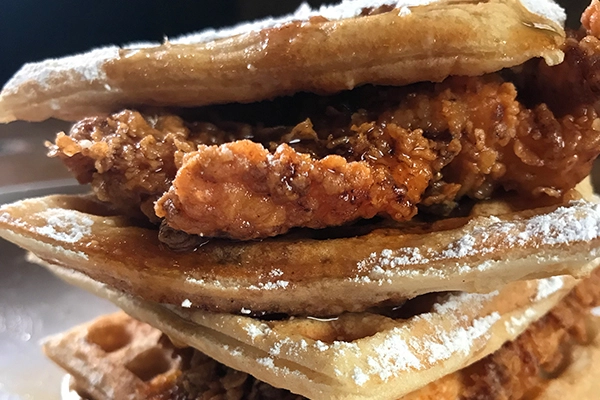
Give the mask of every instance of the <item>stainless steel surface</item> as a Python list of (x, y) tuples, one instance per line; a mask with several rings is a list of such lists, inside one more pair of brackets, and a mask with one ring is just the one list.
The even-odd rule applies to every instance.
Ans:
[[(46, 336), (57, 333), (102, 314), (115, 311), (115, 307), (111, 304), (77, 288), (67, 285), (42, 268), (27, 262), (25, 258), (26, 254), (23, 250), (5, 241), (0, 238), (0, 400), (60, 400), (60, 385), (64, 372), (46, 359), (41, 350), (40, 341)], [(23, 198), (39, 196), (54, 193), (79, 193), (86, 189), (77, 185), (64, 186), (65, 181), (56, 181), (40, 184), (15, 186), (10, 188), (0, 188), (0, 205)]]
[(47, 149), (44, 145), (44, 141), (52, 141), (57, 132), (68, 130), (69, 124), (61, 121), (52, 120), (41, 123), (35, 123), (17, 122), (5, 125), (0, 124), (0, 193), (3, 186), (52, 180), (72, 177), (59, 159), (46, 157)]

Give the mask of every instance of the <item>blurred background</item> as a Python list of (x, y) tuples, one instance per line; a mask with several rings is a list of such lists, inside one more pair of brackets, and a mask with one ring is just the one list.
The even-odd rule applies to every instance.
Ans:
[[(0, 84), (4, 84), (23, 63), (81, 52), (91, 48), (108, 44), (124, 44), (137, 41), (161, 41), (165, 36), (172, 37), (210, 27), (218, 28), (241, 21), (292, 12), (301, 4), (301, 0), (111, 0), (90, 1), (69, 0), (0, 0)], [(568, 7), (572, 17), (569, 22), (576, 26), (579, 15), (589, 0), (558, 0), (564, 7)], [(336, 1), (309, 0), (310, 5), (315, 6)]]

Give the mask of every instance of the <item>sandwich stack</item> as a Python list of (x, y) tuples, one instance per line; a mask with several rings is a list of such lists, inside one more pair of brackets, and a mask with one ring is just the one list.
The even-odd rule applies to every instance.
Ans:
[(583, 15), (580, 31), (564, 31), (565, 12), (550, 0), (431, 1), (347, 0), (314, 10), (304, 4), (293, 15), (192, 35), (162, 43), (103, 48), (66, 58), (25, 65), (0, 92), (0, 121), (37, 121), (52, 117), (76, 121), (70, 132), (47, 144), (50, 156), (60, 158), (82, 184), (91, 184), (92, 194), (81, 196), (58, 195), (21, 201), (0, 207), (0, 235), (30, 251), (32, 259), (63, 279), (116, 303), (125, 312), (107, 316), (46, 340), (44, 352), (69, 373), (64, 393), (91, 399), (522, 399), (595, 398), (600, 354), (599, 322), (592, 309), (600, 304), (600, 207), (586, 178), (600, 150), (600, 3), (594, 0)]

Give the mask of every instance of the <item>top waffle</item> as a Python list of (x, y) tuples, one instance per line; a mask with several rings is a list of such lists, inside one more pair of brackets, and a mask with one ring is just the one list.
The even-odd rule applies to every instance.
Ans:
[(140, 105), (169, 106), (198, 106), (216, 103), (251, 102), (304, 91), (331, 93), (365, 84), (401, 85), (419, 81), (440, 81), (451, 75), (475, 76), (520, 64), (534, 57), (544, 57), (549, 65), (559, 63), (563, 56), (559, 47), (564, 39), (564, 13), (553, 1), (545, 0), (523, 2), (529, 9), (516, 0), (495, 0), (483, 2), (471, 0), (405, 1), (345, 1), (338, 5), (312, 10), (304, 5), (294, 14), (278, 19), (271, 19), (219, 31), (208, 31), (159, 44), (136, 44), (122, 48), (111, 46), (70, 57), (25, 65), (6, 85), (0, 96), (0, 123), (19, 119), (37, 121), (52, 117), (71, 120)]

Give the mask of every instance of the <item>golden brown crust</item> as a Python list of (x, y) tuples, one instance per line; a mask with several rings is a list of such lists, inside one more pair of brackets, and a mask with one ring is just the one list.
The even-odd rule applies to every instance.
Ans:
[[(350, 155), (344, 158), (334, 154), (317, 160), (282, 143), (272, 154), (260, 144), (241, 140), (216, 146), (202, 146), (185, 156), (171, 187), (156, 203), (155, 211), (171, 228), (206, 237), (224, 237), (242, 240), (258, 239), (282, 234), (294, 227), (324, 228), (382, 215), (399, 222), (409, 220), (417, 214), (417, 204), (450, 211), (464, 195), (480, 200), (491, 197), (500, 187), (514, 191), (524, 198), (560, 198), (590, 173), (593, 161), (600, 152), (599, 132), (600, 120), (591, 103), (577, 106), (576, 114), (558, 118), (544, 104), (528, 110), (517, 100), (514, 85), (487, 78), (449, 79), (432, 90), (419, 88), (399, 100), (399, 106), (387, 109), (371, 121), (361, 124), (359, 113), (353, 115), (351, 128), (357, 136), (367, 136), (376, 156), (361, 154), (351, 147)], [(427, 117), (410, 117), (414, 112)]]
[(272, 154), (259, 144), (246, 140), (215, 146), (199, 146), (198, 151), (187, 155), (170, 190), (157, 201), (155, 207), (156, 215), (161, 218), (172, 228), (192, 234), (208, 237), (222, 237), (240, 240), (258, 239), (280, 235), (295, 227), (306, 227), (316, 229), (342, 225), (360, 219), (370, 219), (379, 214), (388, 215), (398, 221), (410, 220), (417, 212), (417, 204), (433, 176), (431, 166), (437, 158), (421, 131), (408, 131), (394, 125), (387, 128), (387, 133), (392, 132), (394, 148), (390, 151), (396, 155), (387, 159), (389, 166), (378, 166), (365, 162), (349, 162), (339, 155), (331, 155), (319, 160), (313, 160), (309, 155), (298, 152), (284, 143)]
[(289, 22), (282, 25), (205, 43), (187, 44), (166, 43), (161, 46), (133, 49), (106, 48), (71, 58), (27, 65), (9, 81), (0, 95), (0, 122), (7, 122), (19, 119), (39, 121), (51, 117), (74, 119), (118, 110), (127, 106), (151, 105), (162, 106), (197, 106), (216, 103), (249, 102), (305, 91), (331, 93), (368, 83), (383, 85), (401, 85), (418, 81), (440, 81), (451, 75), (479, 75), (518, 65), (534, 57), (544, 57), (550, 65), (563, 61), (560, 46), (564, 39), (564, 33), (558, 23), (531, 13), (515, 0), (495, 0), (483, 2), (471, 0), (452, 1), (442, 0), (429, 5), (391, 11), (369, 16), (330, 21), (323, 18)]
[(600, 2), (597, 0), (592, 0), (590, 6), (586, 9), (582, 15), (581, 20), (582, 25), (587, 31), (591, 35), (598, 37), (600, 37)]

